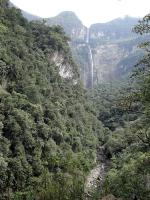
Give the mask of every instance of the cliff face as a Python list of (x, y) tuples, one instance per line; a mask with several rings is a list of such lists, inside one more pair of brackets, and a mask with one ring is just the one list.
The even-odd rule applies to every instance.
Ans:
[(80, 71), (81, 77), (85, 86), (89, 88), (94, 84), (105, 82), (113, 81), (115, 78), (120, 79), (129, 74), (133, 66), (137, 61), (139, 57), (139, 51), (137, 45), (139, 42), (137, 35), (132, 32), (133, 27), (137, 24), (138, 20), (137, 18), (126, 17), (124, 18), (119, 18), (107, 23), (100, 23), (91, 25), (89, 29), (85, 27), (82, 23), (73, 12), (64, 12), (53, 18), (46, 19), (48, 25), (54, 25), (58, 24), (62, 26), (67, 34), (71, 39), (70, 44), (75, 60), (80, 67)]
[(67, 34), (70, 38), (70, 42), (69, 42), (73, 55), (74, 59), (76, 62), (80, 67), (80, 75), (83, 82), (86, 87), (91, 87), (91, 63), (90, 54), (88, 46), (86, 42), (88, 29), (84, 26), (80, 20), (74, 13), (70, 11), (66, 11), (59, 14), (58, 16), (51, 18), (46, 19), (48, 25), (58, 25), (62, 26)]
[(55, 52), (51, 55), (50, 56), (50, 62), (58, 67), (59, 71), (59, 74), (62, 78), (67, 79), (73, 79), (74, 75), (74, 70), (73, 72), (72, 66), (66, 59), (63, 53), (61, 52), (55, 51), (57, 52)]
[[(123, 78), (123, 76), (128, 74), (132, 69), (133, 65), (137, 62), (138, 53), (139, 51), (137, 47), (137, 45), (139, 41), (136, 34), (133, 33), (132, 30), (134, 26), (138, 21), (138, 19), (134, 18), (126, 17), (123, 19), (120, 18), (107, 23), (101, 24), (95, 24), (90, 27), (90, 43), (92, 50), (93, 54), (94, 66), (94, 71), (95, 77), (94, 82), (97, 83), (104, 82), (108, 82), (113, 80), (117, 78), (118, 79)], [(132, 60), (132, 64), (130, 65), (129, 66), (130, 61), (128, 64), (128, 59)]]
[[(120, 47), (120, 44), (116, 43), (110, 43), (108, 44), (98, 45), (95, 47), (93, 49), (94, 69), (95, 79), (94, 78), (95, 83), (108, 82), (112, 81), (117, 78), (118, 79), (123, 78), (124, 75), (132, 70), (133, 65), (136, 63), (137, 59), (135, 59), (132, 66), (130, 66), (130, 67), (125, 64), (121, 63), (124, 59), (128, 60), (129, 58), (128, 59), (129, 56), (134, 57), (135, 54), (138, 54), (138, 50), (134, 45), (130, 51), (126, 50), (124, 47)], [(118, 73), (122, 68), (124, 69), (124, 73)]]

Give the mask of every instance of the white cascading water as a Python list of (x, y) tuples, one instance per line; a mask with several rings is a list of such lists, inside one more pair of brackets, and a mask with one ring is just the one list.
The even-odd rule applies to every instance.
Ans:
[(89, 28), (87, 28), (86, 39), (86, 43), (89, 44)]
[(90, 37), (89, 28), (87, 28), (86, 41), (87, 47), (88, 45), (89, 52), (90, 58), (89, 56), (90, 60), (91, 72), (91, 86), (93, 89), (93, 82), (94, 78), (93, 80), (94, 76), (94, 66), (93, 57), (90, 45), (89, 40)]

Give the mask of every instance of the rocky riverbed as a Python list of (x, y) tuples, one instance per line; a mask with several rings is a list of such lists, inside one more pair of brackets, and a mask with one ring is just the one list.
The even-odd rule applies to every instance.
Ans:
[(102, 147), (98, 147), (97, 152), (97, 157), (96, 161), (97, 165), (92, 169), (86, 179), (84, 191), (85, 195), (85, 200), (92, 200), (93, 195), (95, 195), (97, 193), (101, 194), (100, 193), (100, 192), (102, 189), (103, 184), (105, 180), (106, 174), (108, 170), (108, 168), (110, 164), (110, 160), (108, 160), (105, 156), (104, 150), (104, 146), (100, 146)]

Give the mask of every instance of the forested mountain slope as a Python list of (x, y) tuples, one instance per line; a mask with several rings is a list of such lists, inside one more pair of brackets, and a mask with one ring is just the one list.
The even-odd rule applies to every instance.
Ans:
[[(81, 21), (74, 12), (70, 11), (65, 11), (54, 17), (44, 19), (47, 25), (59, 25), (63, 27), (66, 33), (71, 39), (69, 43), (72, 50), (73, 55), (74, 59), (80, 67), (80, 74), (83, 82), (86, 87), (90, 88), (94, 85), (101, 83), (114, 81), (116, 79), (121, 80), (129, 76), (132, 70), (134, 65), (141, 57), (141, 51), (136, 47), (140, 42), (145, 39), (145, 35), (143, 38), (139, 36), (132, 32), (133, 27), (135, 26), (139, 19), (127, 16), (123, 18), (118, 18), (109, 22), (105, 23), (101, 23), (93, 24), (89, 28), (85, 27)], [(23, 15), (29, 20), (42, 20), (23, 11), (22, 10)], [(91, 79), (94, 81), (91, 84)], [(92, 57), (92, 64), (91, 61), (91, 55)], [(91, 50), (89, 52), (89, 46)], [(88, 46), (87, 43), (87, 38), (88, 40)]]
[(85, 175), (93, 164), (96, 156), (96, 147), (98, 140), (97, 138), (102, 134), (103, 130), (102, 124), (97, 119), (86, 98), (84, 89), (80, 83), (78, 69), (72, 58), (68, 43), (68, 39), (61, 27), (57, 26), (49, 27), (40, 22), (33, 22), (29, 23), (26, 19), (22, 17), (21, 11), (12, 7), (10, 8), (7, 0), (0, 0), (0, 199), (47, 199), (82, 199)]
[[(69, 40), (61, 26), (54, 26), (48, 27), (46, 22), (28, 22), (22, 15), (21, 11), (15, 8), (9, 6), (8, 0), (0, 0), (0, 200), (100, 200), (130, 200), (150, 200), (150, 121), (150, 74), (149, 70), (150, 62), (150, 42), (144, 42), (140, 47), (145, 50), (143, 59), (138, 63), (132, 75), (131, 82), (124, 82), (125, 84), (118, 82), (111, 84), (100, 84), (87, 93), (80, 81), (79, 70), (73, 59), (70, 51)], [(102, 163), (109, 163), (107, 171), (103, 168), (103, 172), (106, 176), (97, 175), (95, 180), (99, 185), (95, 190), (85, 196), (85, 188), (86, 178), (89, 173), (90, 169), (96, 165), (102, 167)], [(86, 59), (92, 58), (91, 53), (95, 47), (94, 42), (90, 44), (90, 31), (87, 30), (86, 35), (88, 36), (84, 42), (75, 40), (71, 45), (76, 44), (76, 48), (81, 47), (83, 54), (75, 54), (81, 56), (83, 64)], [(135, 28), (135, 32), (142, 34), (147, 33), (147, 40), (150, 32), (150, 15), (147, 15), (141, 23)], [(134, 36), (133, 44), (143, 41), (143, 38)], [(77, 17), (71, 13), (73, 20)], [(128, 49), (128, 45), (122, 46)], [(82, 69), (86, 69), (84, 64)], [(79, 20), (77, 25), (81, 24)], [(130, 67), (132, 62), (129, 61)]]
[[(150, 77), (146, 72), (144, 80), (143, 79), (143, 72), (138, 82), (139, 84), (135, 86), (128, 82), (128, 87), (125, 82), (125, 84), (101, 84), (95, 88), (91, 95), (91, 99), (97, 111), (98, 118), (103, 122), (106, 129), (102, 141), (105, 158), (109, 163), (109, 165), (104, 184), (101, 191), (101, 178), (103, 175), (99, 176), (98, 188), (95, 192), (94, 199), (99, 200), (99, 199), (106, 200), (149, 200), (150, 196), (150, 167), (149, 169), (150, 161), (150, 122), (149, 101), (150, 103), (149, 93), (144, 91), (149, 87), (149, 81), (147, 82), (148, 77)], [(100, 145), (99, 149), (101, 150), (102, 146)], [(101, 157), (101, 154), (97, 155)], [(90, 200), (93, 198), (89, 198)]]

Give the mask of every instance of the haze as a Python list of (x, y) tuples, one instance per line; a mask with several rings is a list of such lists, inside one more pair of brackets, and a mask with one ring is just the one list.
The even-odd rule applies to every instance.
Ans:
[(126, 15), (132, 16), (135, 17), (142, 17), (150, 12), (150, 0), (12, 0), (12, 4), (13, 3), (20, 8), (32, 14), (37, 15), (41, 17), (52, 17), (58, 14), (63, 11), (74, 11), (82, 21), (84, 25), (89, 26), (94, 23), (102, 22), (106, 22), (118, 17), (122, 17)]

